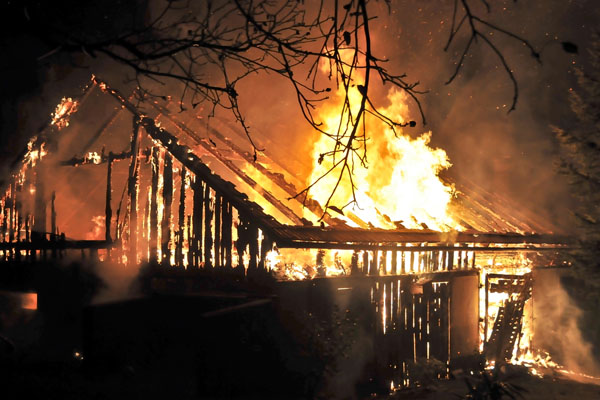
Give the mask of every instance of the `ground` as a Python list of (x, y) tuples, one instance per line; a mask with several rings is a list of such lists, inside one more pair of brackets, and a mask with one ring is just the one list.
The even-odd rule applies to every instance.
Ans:
[[(578, 382), (568, 378), (558, 373), (547, 375), (542, 378), (530, 374), (525, 371), (520, 371), (515, 374), (514, 378), (511, 382), (520, 386), (524, 389), (520, 398), (528, 400), (569, 400), (574, 399), (579, 400), (600, 399), (600, 385), (595, 384)], [(378, 400), (398, 400), (411, 399), (434, 400), (446, 400), (462, 398), (469, 392), (463, 379), (452, 379), (437, 382), (436, 384), (427, 388), (420, 388), (400, 390), (389, 396), (381, 396), (375, 398)]]

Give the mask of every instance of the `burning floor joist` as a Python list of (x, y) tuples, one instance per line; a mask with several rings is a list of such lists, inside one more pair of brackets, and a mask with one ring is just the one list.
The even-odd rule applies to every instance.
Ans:
[(296, 196), (306, 183), (262, 152), (256, 157), (239, 143), (239, 132), (216, 119), (207, 125), (188, 113), (177, 113), (169, 100), (130, 99), (94, 76), (79, 99), (63, 99), (50, 124), (33, 139), (0, 199), (0, 258), (7, 263), (33, 263), (42, 260), (83, 256), (99, 265), (118, 264), (123, 269), (137, 269), (142, 265), (162, 266), (161, 276), (194, 276), (196, 272), (230, 273), (246, 280), (263, 273), (279, 280), (277, 292), (283, 305), (298, 301), (307, 312), (326, 316), (335, 308), (357, 307), (369, 311), (360, 318), (361, 329), (369, 332), (376, 368), (371, 372), (388, 387), (408, 386), (413, 380), (409, 365), (423, 359), (436, 359), (445, 366), (439, 377), (443, 377), (480, 351), (497, 364), (531, 355), (535, 348), (532, 300), (535, 295), (535, 271), (561, 262), (560, 255), (571, 243), (556, 227), (482, 189), (438, 184), (454, 190), (453, 199), (446, 208), (452, 217), (438, 218), (424, 210), (400, 218), (384, 208), (367, 210), (322, 205), (311, 196)]

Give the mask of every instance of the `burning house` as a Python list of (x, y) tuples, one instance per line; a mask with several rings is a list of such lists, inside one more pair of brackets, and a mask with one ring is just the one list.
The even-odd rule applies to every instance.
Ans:
[[(158, 291), (194, 290), (193, 276), (198, 273), (229, 274), (242, 280), (263, 274), (278, 279), (276, 293), (282, 305), (321, 315), (354, 306), (366, 311), (359, 325), (368, 333), (377, 376), (389, 386), (406, 386), (411, 382), (408, 364), (434, 358), (447, 366), (482, 350), (490, 361), (518, 360), (531, 355), (535, 345), (534, 308), (530, 300), (536, 289), (536, 274), (542, 275), (557, 263), (557, 254), (569, 244), (558, 228), (499, 196), (472, 185), (449, 184), (436, 177), (440, 167), (422, 166), (417, 163), (431, 156), (435, 165), (444, 165), (444, 157), (430, 149), (426, 155), (418, 152), (427, 148), (428, 136), (398, 140), (398, 146), (414, 146), (390, 151), (417, 155), (404, 161), (434, 177), (433, 192), (415, 193), (398, 181), (359, 193), (359, 208), (342, 207), (334, 201), (325, 206), (309, 196), (296, 196), (305, 184), (289, 165), (260, 152), (257, 159), (241, 143), (244, 139), (237, 128), (215, 118), (209, 125), (191, 113), (180, 112), (175, 101), (124, 95), (94, 76), (79, 97), (63, 99), (48, 125), (33, 137), (5, 188), (0, 203), (1, 244), (0, 256), (4, 262), (29, 263), (53, 258), (82, 257), (102, 265), (117, 264), (120, 268), (136, 270), (144, 263), (158, 267), (151, 289)], [(328, 166), (317, 162), (312, 179)], [(411, 180), (411, 173), (398, 174), (399, 179)], [(413, 179), (422, 185), (425, 179), (419, 175)]]

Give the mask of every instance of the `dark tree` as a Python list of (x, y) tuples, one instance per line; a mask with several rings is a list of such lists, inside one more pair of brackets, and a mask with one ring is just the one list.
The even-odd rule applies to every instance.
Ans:
[(574, 225), (578, 228), (578, 248), (571, 252), (575, 278), (571, 282), (570, 294), (576, 299), (584, 311), (581, 325), (583, 331), (596, 346), (596, 355), (600, 355), (600, 350), (597, 346), (600, 341), (600, 322), (597, 317), (600, 309), (600, 37), (596, 35), (589, 50), (590, 60), (589, 68), (575, 68), (578, 84), (577, 88), (569, 93), (571, 108), (576, 117), (576, 123), (568, 128), (555, 128), (561, 151), (558, 165), (559, 171), (569, 178), (575, 203), (572, 213)]
[(575, 254), (579, 265), (585, 266), (587, 272), (600, 273), (600, 141), (600, 40), (596, 39), (590, 49), (590, 69), (574, 68), (578, 79), (578, 88), (569, 93), (571, 108), (576, 117), (576, 123), (573, 127), (566, 129), (560, 127), (555, 129), (561, 148), (561, 153), (559, 163), (559, 171), (569, 177), (572, 188), (572, 193), (576, 200), (576, 208), (572, 211), (580, 231), (580, 239), (584, 250)]

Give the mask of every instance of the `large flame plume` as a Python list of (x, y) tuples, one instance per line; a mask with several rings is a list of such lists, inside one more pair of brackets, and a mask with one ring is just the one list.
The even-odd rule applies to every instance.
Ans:
[[(445, 231), (461, 228), (448, 213), (448, 206), (454, 195), (454, 188), (441, 180), (438, 173), (452, 166), (444, 150), (430, 147), (431, 132), (426, 132), (415, 138), (411, 137), (398, 127), (393, 128), (369, 113), (364, 116), (367, 130), (364, 143), (368, 156), (366, 168), (358, 165), (360, 161), (354, 158), (352, 182), (347, 175), (343, 176), (329, 203), (334, 209), (343, 209), (350, 225), (355, 226), (360, 225), (360, 221), (382, 228), (394, 229), (398, 228), (419, 229), (426, 228)], [(322, 135), (313, 145), (313, 169), (309, 178), (310, 182), (318, 181), (311, 189), (312, 196), (323, 202), (330, 196), (341, 173), (341, 166), (334, 167), (337, 158), (325, 156), (336, 143), (329, 135)], [(407, 98), (401, 91), (391, 90), (387, 97), (388, 106), (378, 110), (389, 118), (402, 124), (406, 123), (408, 113)], [(334, 105), (323, 107), (320, 117), (323, 122), (323, 131), (334, 132), (349, 123), (340, 114), (339, 104), (344, 101), (344, 94), (339, 92), (332, 98)], [(351, 88), (348, 94), (351, 107), (360, 103), (361, 92), (356, 88)], [(356, 109), (350, 113), (356, 115)]]

